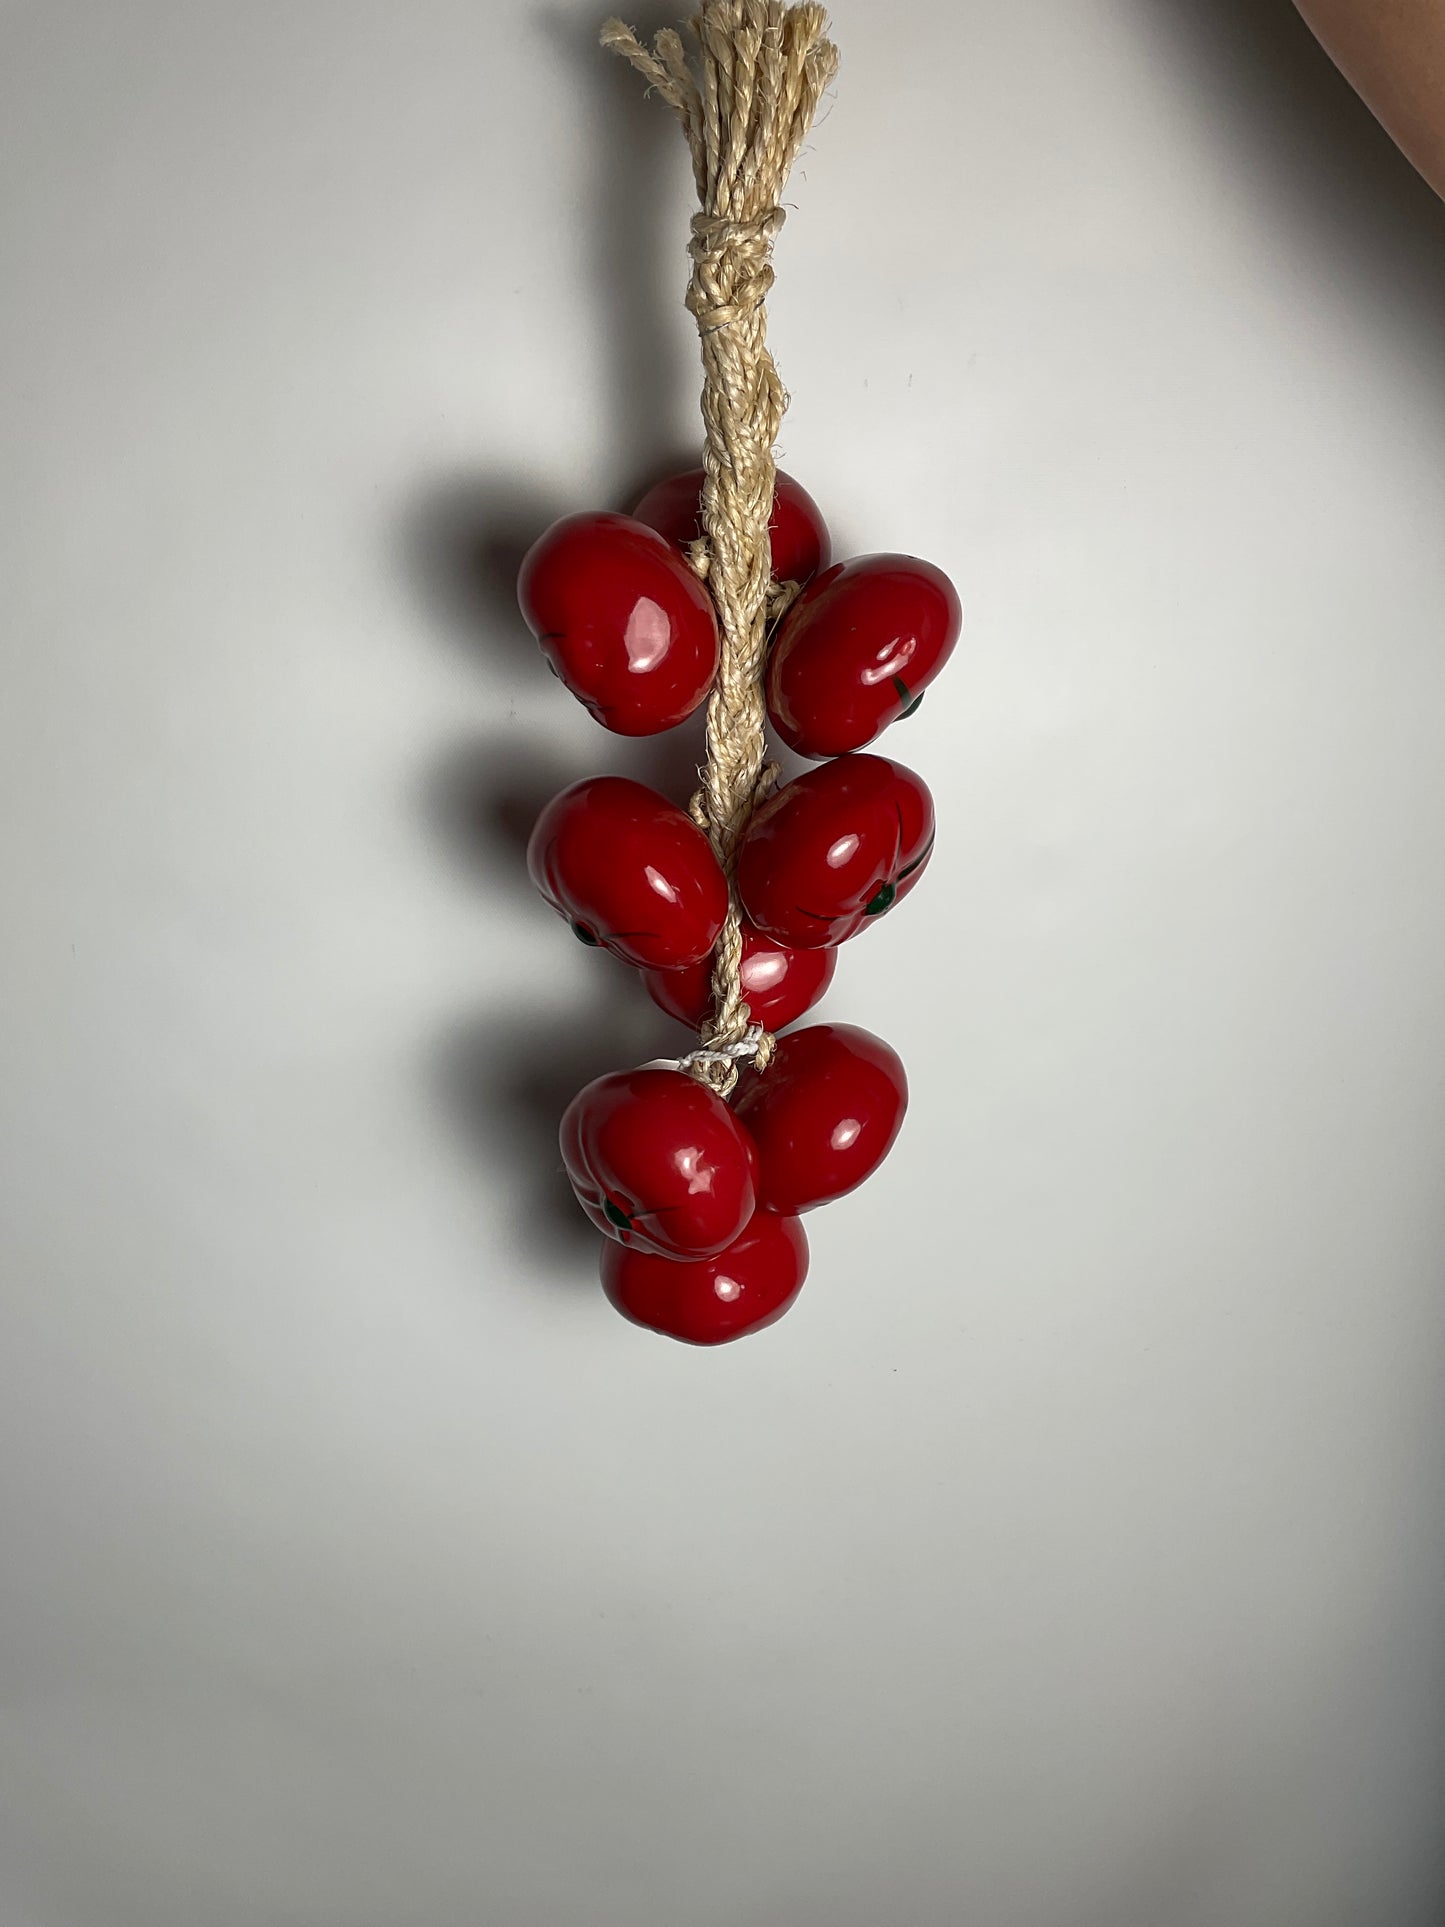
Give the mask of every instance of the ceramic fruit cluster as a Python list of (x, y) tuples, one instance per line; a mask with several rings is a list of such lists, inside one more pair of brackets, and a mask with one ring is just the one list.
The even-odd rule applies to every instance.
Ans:
[[(601, 1279), (612, 1302), (633, 1321), (695, 1344), (717, 1344), (771, 1324), (799, 1293), (809, 1261), (800, 1215), (861, 1185), (891, 1149), (908, 1103), (903, 1063), (883, 1040), (851, 1025), (817, 1024), (780, 1037), (768, 1069), (745, 1071), (730, 1104), (684, 1070), (651, 1066), (600, 1077), (577, 1095), (562, 1119), (561, 1155), (581, 1205), (604, 1236)], [(785, 783), (753, 814), (736, 853), (735, 882), (743, 917), (742, 987), (754, 1020), (777, 1033), (805, 1014), (829, 987), (839, 946), (910, 893), (926, 869), (934, 840), (933, 800), (920, 776), (867, 749), (891, 723), (912, 713), (954, 649), (962, 621), (957, 593), (939, 569), (907, 555), (879, 554), (830, 565), (829, 533), (811, 496), (780, 472), (770, 529), (773, 578), (802, 585), (769, 640), (767, 712), (783, 743), (820, 766)], [(562, 519), (537, 540), (522, 564), (518, 600), (552, 670), (601, 724), (620, 735), (652, 735), (685, 721), (706, 699), (718, 668), (719, 638), (713, 605), (688, 556), (700, 533), (701, 470), (660, 483), (628, 515), (585, 513)], [(604, 947), (636, 967), (659, 1007), (696, 1029), (709, 1015), (711, 954), (729, 908), (728, 885), (708, 839), (679, 804), (631, 779), (602, 775), (570, 786), (546, 805), (529, 840), (528, 866), (536, 885), (583, 943)]]

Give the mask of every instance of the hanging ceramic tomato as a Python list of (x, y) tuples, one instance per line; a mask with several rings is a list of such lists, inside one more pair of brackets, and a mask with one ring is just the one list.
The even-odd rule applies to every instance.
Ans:
[(553, 671), (601, 724), (622, 736), (650, 735), (677, 725), (698, 709), (716, 673), (719, 643), (713, 604), (699, 579), (675, 547), (642, 522), (617, 514), (583, 513), (564, 518), (546, 531), (526, 554), (517, 591), (523, 613)]
[(879, 554), (840, 563), (814, 579), (782, 617), (770, 651), (766, 683), (768, 710), (781, 738), (797, 753), (812, 758), (833, 757), (865, 747), (897, 718), (911, 714), (955, 648), (962, 624), (961, 604), (950, 580), (933, 565), (905, 555)]
[(729, 889), (706, 837), (682, 810), (655, 791), (628, 778), (603, 776), (579, 781), (553, 798), (540, 814), (528, 844), (528, 868), (537, 887), (584, 943), (605, 947), (633, 965), (675, 968), (697, 962), (711, 951), (727, 914)]
[(755, 1207), (757, 1163), (752, 1141), (724, 1100), (682, 1070), (645, 1067), (602, 1076), (583, 1088), (565, 1111), (559, 1131), (563, 1163), (580, 1203), (596, 1227), (621, 1245), (670, 1258), (715, 1256), (732, 1243), (746, 1227)]
[[(770, 1032), (784, 1029), (823, 998), (836, 970), (836, 956), (831, 950), (789, 948), (744, 922), (740, 932), (742, 948), (740, 986), (749, 1006), (750, 1019)], [(709, 958), (680, 970), (645, 970), (642, 977), (651, 998), (663, 1010), (694, 1029), (701, 1029), (713, 1005), (712, 971)]]
[[(798, 482), (778, 471), (769, 528), (772, 576), (779, 581), (805, 582), (828, 565), (831, 548), (828, 530), (816, 502)], [(704, 470), (696, 469), (671, 477), (655, 485), (638, 502), (632, 514), (674, 543), (684, 547), (702, 536), (700, 509)]]
[(907, 1106), (907, 1079), (901, 1059), (884, 1041), (862, 1028), (842, 1023), (808, 1026), (780, 1039), (766, 1073), (748, 1075), (740, 1085), (734, 1108), (756, 1142), (760, 1168), (759, 1200), (770, 1209), (794, 1215), (837, 1199), (864, 1182), (884, 1160), (898, 1135)]
[(742, 838), (736, 864), (736, 883), (743, 908), (756, 926), (783, 944), (805, 948), (835, 946), (883, 914), (916, 885), (932, 853), (934, 830), (933, 804), (925, 783), (904, 766), (874, 755), (856, 754), (838, 758), (787, 783), (755, 812)]
[(695, 1345), (718, 1345), (759, 1330), (778, 1320), (798, 1295), (807, 1273), (809, 1246), (798, 1219), (758, 1210), (743, 1233), (724, 1252), (709, 1259), (677, 1262), (607, 1241), (601, 1253), (601, 1278), (608, 1298), (632, 1322)]

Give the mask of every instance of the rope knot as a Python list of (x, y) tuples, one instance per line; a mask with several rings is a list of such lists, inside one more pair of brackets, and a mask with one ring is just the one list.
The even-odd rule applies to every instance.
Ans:
[(758, 1073), (765, 1070), (773, 1054), (776, 1042), (761, 1024), (749, 1023), (740, 1035), (730, 1039), (704, 1037), (701, 1047), (681, 1058), (669, 1061), (673, 1067), (685, 1072), (726, 1099), (736, 1086), (742, 1065), (751, 1061)]
[(692, 282), (684, 299), (704, 336), (731, 325), (762, 307), (775, 279), (770, 257), (775, 239), (785, 219), (785, 209), (775, 204), (753, 218), (739, 219), (703, 210), (692, 215), (692, 237), (688, 251), (693, 263)]

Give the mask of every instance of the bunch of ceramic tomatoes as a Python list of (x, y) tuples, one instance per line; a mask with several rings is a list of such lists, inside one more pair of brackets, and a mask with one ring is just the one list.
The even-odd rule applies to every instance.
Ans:
[[(766, 1072), (744, 1071), (731, 1105), (684, 1069), (650, 1066), (600, 1077), (578, 1093), (561, 1121), (562, 1159), (582, 1207), (604, 1236), (601, 1279), (612, 1302), (633, 1321), (695, 1344), (717, 1344), (771, 1324), (797, 1297), (809, 1260), (800, 1214), (848, 1193), (875, 1170), (895, 1141), (908, 1100), (903, 1063), (884, 1041), (855, 1026), (820, 1023), (780, 1037)], [(735, 884), (743, 916), (741, 983), (753, 1020), (774, 1033), (797, 1021), (828, 989), (838, 947), (914, 889), (933, 850), (934, 811), (927, 785), (907, 767), (864, 751), (891, 722), (912, 712), (956, 645), (962, 614), (953, 585), (935, 566), (905, 555), (877, 554), (831, 565), (828, 529), (808, 492), (779, 472), (770, 527), (773, 579), (802, 585), (771, 635), (766, 674), (767, 714), (784, 744), (821, 765), (783, 784), (753, 813), (736, 851)], [(562, 519), (540, 537), (523, 561), (520, 606), (552, 669), (602, 725), (624, 736), (652, 735), (681, 723), (704, 703), (718, 670), (719, 638), (713, 602), (688, 557), (700, 533), (701, 470), (660, 483), (627, 515), (591, 512)], [(529, 873), (581, 941), (606, 948), (638, 969), (655, 1003), (696, 1030), (711, 1004), (710, 957), (729, 909), (729, 887), (707, 837), (681, 806), (630, 778), (602, 776), (575, 783), (546, 805), (529, 840)]]

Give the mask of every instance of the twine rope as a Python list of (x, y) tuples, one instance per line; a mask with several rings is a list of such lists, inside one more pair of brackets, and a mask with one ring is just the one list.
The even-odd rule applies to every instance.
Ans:
[(740, 1056), (766, 1067), (773, 1041), (752, 1019), (741, 986), (741, 917), (734, 880), (735, 851), (749, 817), (768, 787), (763, 682), (768, 630), (797, 587), (772, 581), (769, 530), (776, 475), (774, 448), (788, 400), (766, 340), (766, 299), (773, 282), (772, 250), (785, 216), (780, 196), (838, 62), (822, 5), (774, 0), (703, 0), (687, 27), (696, 45), (696, 74), (676, 30), (662, 29), (648, 49), (622, 21), (610, 20), (601, 31), (602, 45), (630, 62), (677, 115), (688, 143), (700, 207), (691, 222), (692, 277), (685, 299), (699, 329), (703, 366), (704, 479), (701, 509), (703, 541), (692, 556), (718, 611), (721, 662), (706, 714), (706, 760), (694, 810), (728, 879), (730, 907), (712, 959), (713, 1012), (701, 1031), (702, 1048), (685, 1060), (691, 1073), (725, 1096), (735, 1086)]
[(696, 1074), (699, 1068), (715, 1064), (722, 1066), (735, 1065), (756, 1058), (761, 1040), (766, 1034), (761, 1024), (750, 1024), (743, 1037), (728, 1044), (700, 1048), (676, 1058), (652, 1060), (655, 1066)]

